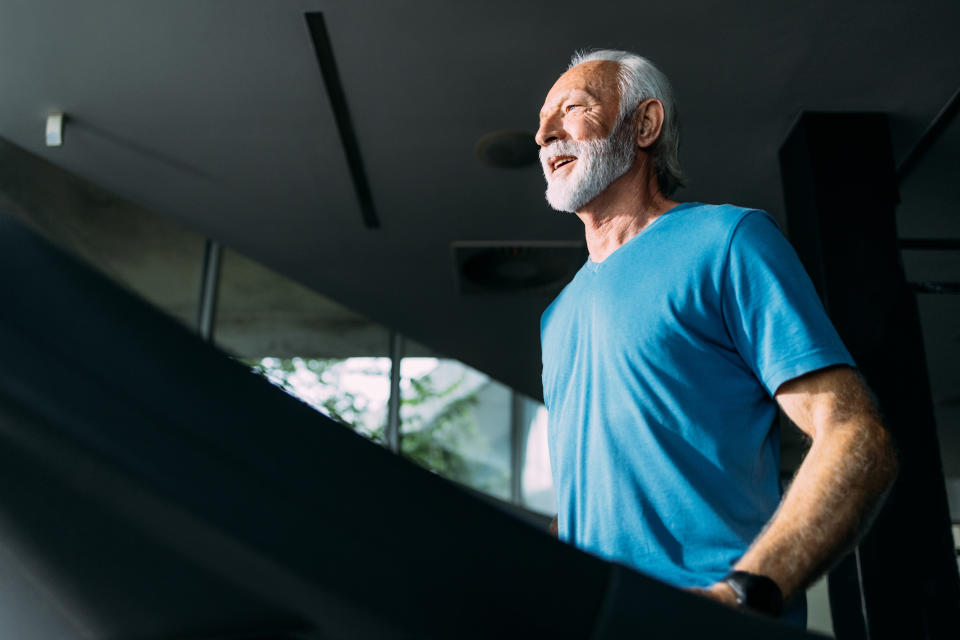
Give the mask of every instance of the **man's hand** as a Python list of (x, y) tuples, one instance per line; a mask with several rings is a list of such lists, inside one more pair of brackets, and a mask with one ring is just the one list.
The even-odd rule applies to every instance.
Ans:
[(725, 582), (719, 582), (706, 589), (696, 588), (688, 589), (695, 594), (709, 598), (735, 608), (739, 608), (739, 603), (736, 595), (732, 588)]

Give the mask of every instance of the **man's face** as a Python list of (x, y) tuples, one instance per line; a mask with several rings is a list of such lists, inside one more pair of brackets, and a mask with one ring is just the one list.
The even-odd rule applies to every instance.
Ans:
[(535, 139), (541, 147), (540, 158), (548, 185), (546, 195), (549, 204), (559, 211), (576, 211), (585, 206), (632, 166), (635, 155), (635, 144), (631, 118), (619, 123), (619, 88), (617, 82), (618, 64), (606, 61), (596, 61), (582, 64), (569, 70), (560, 77), (548, 94), (540, 114), (540, 126)]

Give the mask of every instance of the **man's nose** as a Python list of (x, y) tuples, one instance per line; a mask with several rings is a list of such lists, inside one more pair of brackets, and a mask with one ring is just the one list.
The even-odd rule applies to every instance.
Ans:
[(556, 140), (561, 139), (564, 135), (563, 129), (559, 126), (557, 117), (549, 117), (542, 120), (535, 137), (535, 141), (539, 146), (544, 147)]

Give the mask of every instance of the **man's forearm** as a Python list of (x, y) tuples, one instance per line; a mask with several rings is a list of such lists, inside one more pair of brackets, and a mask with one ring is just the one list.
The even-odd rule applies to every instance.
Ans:
[(826, 435), (816, 438), (774, 517), (737, 564), (736, 569), (767, 576), (775, 580), (787, 598), (806, 587), (810, 582), (831, 566), (849, 549), (868, 526), (896, 473), (896, 458), (887, 433), (877, 420), (865, 422), (852, 421), (832, 428)]

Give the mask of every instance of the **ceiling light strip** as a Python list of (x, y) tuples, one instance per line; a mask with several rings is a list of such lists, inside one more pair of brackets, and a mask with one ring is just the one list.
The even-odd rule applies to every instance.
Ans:
[(322, 12), (306, 12), (305, 17), (318, 62), (328, 94), (362, 214), (365, 226), (369, 228), (380, 228), (380, 223), (374, 207), (372, 197), (355, 131), (350, 117), (345, 94), (336, 65), (330, 40)]

